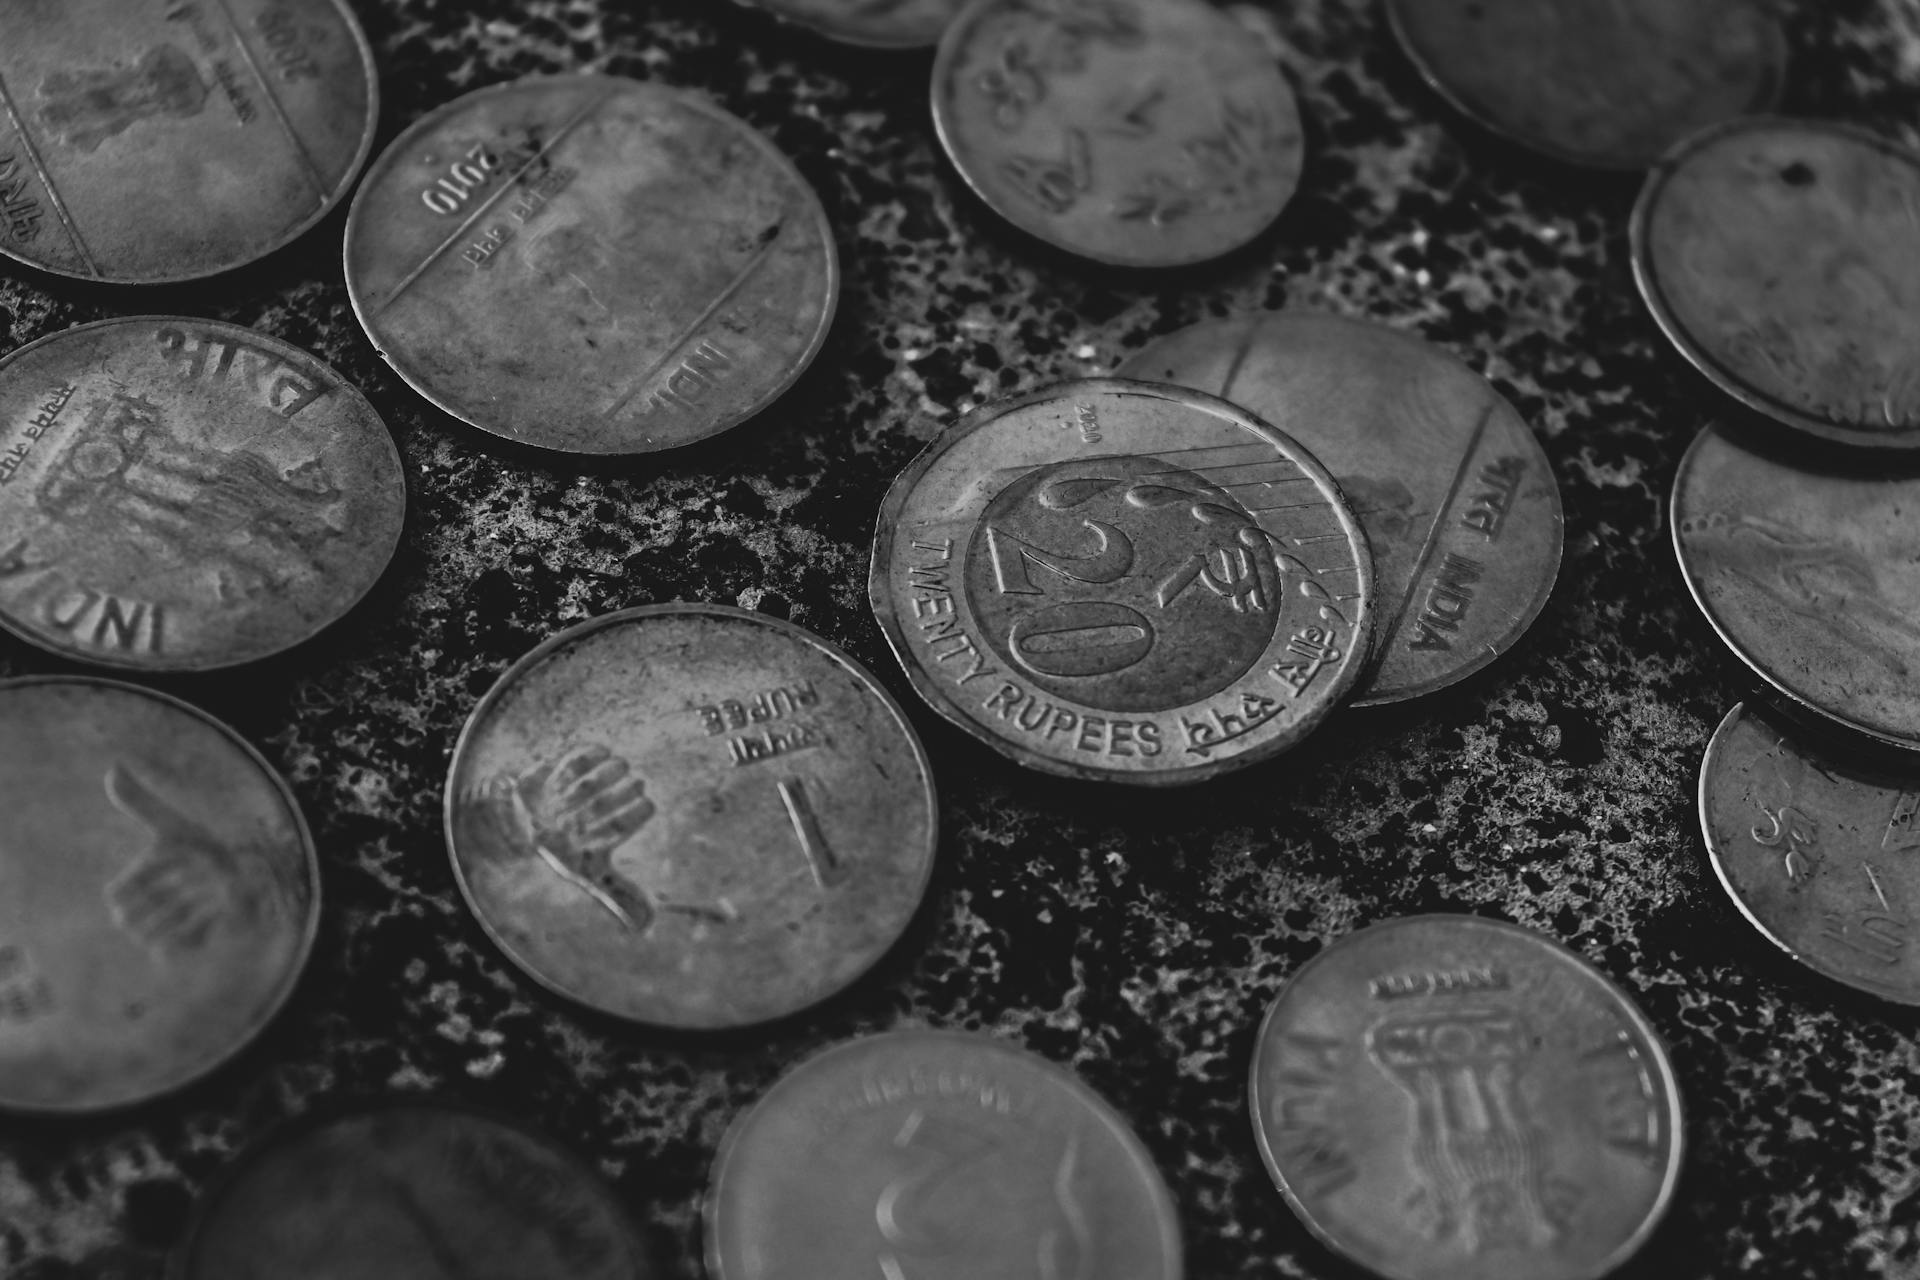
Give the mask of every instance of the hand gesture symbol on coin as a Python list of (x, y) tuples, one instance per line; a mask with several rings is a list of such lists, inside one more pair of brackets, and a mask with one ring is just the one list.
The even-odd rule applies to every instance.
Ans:
[(241, 852), (227, 844), (223, 838), (158, 794), (126, 766), (115, 763), (105, 777), (105, 791), (115, 807), (148, 828), (152, 841), (128, 868), (106, 886), (107, 903), (116, 925), (147, 947), (167, 955), (188, 952), (201, 948), (219, 923), (230, 916), (252, 917), (260, 899)]

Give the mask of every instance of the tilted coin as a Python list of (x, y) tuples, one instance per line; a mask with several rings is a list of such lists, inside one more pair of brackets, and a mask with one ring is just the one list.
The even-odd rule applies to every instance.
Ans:
[(200, 278), (258, 259), (312, 228), (344, 195), (371, 148), (376, 115), (376, 76), (367, 42), (343, 0), (184, 0), (132, 5), (118, 0), (0, 0), (0, 253), (49, 272), (116, 283), (162, 283)]
[(1294, 192), (1303, 162), (1303, 138), (1295, 100), (1276, 64), (1240, 25), (1203, 0), (977, 0), (946, 29), (933, 72), (933, 114), (941, 140), (961, 176), (995, 212), (1046, 243), (1094, 261), (1128, 267), (1174, 267), (1216, 258), (1246, 244), (1272, 224)]
[(318, 359), (277, 339), (236, 326), (189, 318), (135, 317), (85, 325), (38, 340), (0, 362), (0, 625), (42, 648), (80, 660), (134, 671), (206, 670), (264, 658), (306, 640), (350, 610), (374, 585), (399, 544), (406, 498), (402, 463), (386, 426), (363, 396)]
[(1513, 645), (1537, 617), (1556, 580), (1563, 544), (1561, 502), (1549, 462), (1524, 421), (1486, 381), (1439, 348), (1383, 327), (1312, 313), (1286, 312), (1204, 322), (1151, 343), (1120, 366), (1119, 376), (1192, 386), (1242, 406), (1307, 447), (1332, 472), (1367, 533), (1383, 612), (1377, 625), (1374, 664), (1360, 677), (1354, 701), (1360, 705), (1394, 702), (1441, 689), (1479, 670)]
[(1782, 89), (1788, 47), (1778, 19), (1762, 0), (1388, 0), (1388, 13), (1399, 41), (1424, 78), (1458, 110), (1486, 128), (1532, 150), (1574, 165), (1621, 170), (1645, 169), (1688, 133), (1730, 118), (1771, 109)]
[(1593, 1280), (1618, 1266), (1646, 1240), (1671, 1201), (1682, 1156), (1681, 1110), (1674, 1074), (1660, 1041), (1627, 996), (1572, 951), (1530, 930), (1474, 916), (1428, 915), (1387, 921), (1338, 940), (1290, 978), (1260, 1029), (1252, 1074), (1253, 1125), (1268, 1169), (1295, 1212), (1327, 1246), (1391, 1280)]
[(547, 988), (606, 1013), (656, 1025), (709, 1029), (751, 1024), (790, 1014), (835, 993), (869, 969), (902, 933), (925, 893), (937, 839), (937, 803), (925, 753), (899, 708), (864, 668), (826, 641), (779, 619), (721, 606), (663, 605), (627, 610), (582, 624), (545, 642), (510, 670), (477, 706), (456, 749), (445, 802), (448, 839), (461, 888), (484, 927), (514, 962)]
[(169, 1280), (332, 1280), (336, 1277), (508, 1280), (566, 1276), (573, 1280), (645, 1280), (654, 1273), (637, 1230), (613, 1193), (590, 1167), (543, 1135), (503, 1120), (436, 1103), (408, 1102), (367, 1108), (320, 1123), (303, 1122), (247, 1151), (201, 1204), (189, 1233), (172, 1261)]
[(125, 685), (81, 678), (27, 678), (0, 682), (0, 931), (0, 1107), (47, 1113), (78, 1113), (137, 1103), (185, 1085), (219, 1066), (254, 1037), (286, 1001), (312, 946), (318, 920), (319, 872), (308, 830), (284, 781), (232, 730), (171, 697)]
[(801, 375), (826, 338), (838, 296), (838, 259), (823, 208), (795, 167), (764, 136), (698, 94), (608, 76), (532, 78), (467, 94), (416, 122), (373, 163), (349, 214), (344, 255), (354, 311), (384, 357), (418, 392), (455, 417), (510, 440), (576, 454), (635, 454), (686, 444), (724, 431), (759, 412)]
[(891, 486), (879, 517), (870, 580), (870, 600), (891, 646), (919, 693), (944, 717), (1023, 765), (1067, 776), (1151, 785), (1196, 782), (1277, 754), (1300, 742), (1345, 697), (1366, 662), (1374, 615), (1371, 557), (1360, 525), (1325, 469), (1301, 445), (1235, 406), (1201, 391), (1108, 379), (1064, 384), (980, 409), (939, 435)]
[(804, 24), (837, 41), (854, 45), (893, 49), (932, 47), (967, 0), (750, 0), (761, 7)]
[(789, 1072), (729, 1131), (718, 1160), (707, 1205), (708, 1274), (715, 1280), (814, 1280), (819, 1277), (1056, 1277), (1067, 1280), (1176, 1280), (1182, 1273), (1180, 1232), (1172, 1201), (1149, 1155), (1119, 1115), (1068, 1071), (988, 1036), (917, 1030), (874, 1035), (824, 1051)]
[(1920, 154), (1853, 127), (1826, 122), (1759, 119), (1733, 122), (1688, 140), (1650, 174), (1631, 221), (1635, 278), (1658, 323), (1687, 359), (1725, 392), (1787, 426), (1845, 444), (1920, 448)]

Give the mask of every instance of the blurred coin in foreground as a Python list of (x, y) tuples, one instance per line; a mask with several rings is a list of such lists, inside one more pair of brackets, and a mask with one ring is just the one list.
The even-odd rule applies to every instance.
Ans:
[(836, 41), (852, 45), (886, 49), (932, 48), (967, 0), (749, 0), (756, 5), (807, 26)]

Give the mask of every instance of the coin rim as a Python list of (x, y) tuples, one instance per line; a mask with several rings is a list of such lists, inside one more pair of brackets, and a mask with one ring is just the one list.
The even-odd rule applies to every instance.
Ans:
[(34, 1117), (67, 1118), (107, 1113), (142, 1105), (177, 1092), (214, 1074), (250, 1048), (281, 1015), (306, 972), (317, 940), (322, 910), (323, 887), (318, 854), (310, 829), (290, 784), (250, 742), (225, 722), (176, 696), (128, 682), (89, 675), (32, 675), (0, 679), (0, 699), (13, 692), (32, 687), (70, 686), (135, 695), (187, 716), (229, 741), (261, 774), (287, 810), (304, 857), (310, 901), (295, 953), (263, 1012), (247, 1030), (216, 1053), (144, 1091), (116, 1096), (107, 1101), (73, 1106), (28, 1105), (0, 1096), (0, 1114)]
[(1332, 1229), (1315, 1218), (1292, 1188), (1274, 1153), (1264, 1119), (1266, 1104), (1262, 1067), (1280, 1009), (1299, 984), (1331, 954), (1360, 938), (1408, 928), (1480, 928), (1514, 937), (1539, 947), (1599, 985), (1629, 1026), (1642, 1036), (1666, 1093), (1665, 1113), (1670, 1147), (1661, 1182), (1652, 1205), (1634, 1232), (1595, 1267), (1576, 1274), (1568, 1280), (1597, 1280), (1621, 1266), (1644, 1246), (1670, 1210), (1684, 1162), (1686, 1143), (1684, 1111), (1678, 1079), (1665, 1043), (1628, 993), (1590, 961), (1558, 939), (1537, 930), (1495, 918), (1465, 913), (1438, 912), (1386, 918), (1329, 941), (1284, 981), (1259, 1025), (1249, 1072), (1248, 1105), (1256, 1142), (1269, 1177), (1294, 1213), (1320, 1243), (1337, 1256), (1392, 1280), (1432, 1280), (1423, 1272), (1392, 1268), (1383, 1261), (1367, 1259), (1341, 1242)]
[[(701, 91), (602, 73), (563, 73), (528, 76), (476, 89), (430, 109), (400, 132), (368, 167), (348, 212), (342, 238), (341, 259), (349, 302), (359, 327), (382, 361), (417, 394), (448, 416), (504, 441), (558, 455), (580, 457), (636, 457), (684, 447), (721, 435), (762, 413), (789, 390), (812, 365), (825, 344), (837, 315), (842, 287), (842, 269), (833, 226), (817, 191), (793, 162), (766, 134)], [(467, 110), (479, 99), (506, 96), (525, 90), (570, 86), (585, 88), (597, 85), (606, 87), (595, 114), (618, 94), (635, 92), (707, 115), (747, 137), (795, 187), (813, 220), (827, 260), (819, 318), (803, 352), (791, 362), (782, 379), (744, 409), (712, 420), (714, 424), (693, 435), (657, 444), (623, 438), (612, 448), (575, 448), (544, 441), (493, 420), (462, 414), (441, 398), (426, 379), (395, 357), (368, 317), (363, 284), (353, 269), (353, 249), (362, 236), (369, 190), (387, 177), (417, 136)], [(449, 236), (456, 239), (474, 218), (471, 213)]]
[(829, 20), (811, 18), (784, 7), (785, 0), (734, 0), (741, 7), (768, 14), (777, 20), (809, 31), (833, 42), (854, 48), (873, 51), (902, 52), (932, 50), (937, 46), (940, 36), (889, 39), (834, 25)]
[[(631, 1024), (690, 1032), (727, 1031), (768, 1025), (799, 1014), (855, 986), (895, 949), (926, 901), (940, 841), (940, 811), (934, 774), (924, 745), (900, 706), (867, 668), (834, 643), (788, 620), (734, 606), (688, 602), (672, 602), (631, 607), (585, 620), (547, 638), (507, 667), (475, 705), (454, 744), (443, 789), (442, 824), (448, 858), (467, 909), (503, 956), (544, 990), (570, 1003)], [(875, 949), (862, 966), (837, 985), (816, 988), (799, 1003), (762, 1016), (713, 1020), (638, 1016), (565, 989), (511, 947), (477, 903), (463, 866), (455, 836), (455, 783), (467, 765), (483, 722), (491, 718), (504, 694), (555, 653), (597, 632), (661, 617), (688, 617), (748, 622), (766, 626), (815, 649), (853, 676), (891, 717), (907, 741), (922, 780), (927, 834), (913, 897), (914, 904), (886, 944)]]

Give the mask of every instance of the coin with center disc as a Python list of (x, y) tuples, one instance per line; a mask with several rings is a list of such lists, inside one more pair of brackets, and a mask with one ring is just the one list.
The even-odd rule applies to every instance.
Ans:
[(1428, 915), (1389, 920), (1335, 941), (1290, 978), (1260, 1028), (1252, 1074), (1254, 1127), (1267, 1167), (1296, 1214), (1331, 1249), (1391, 1280), (1597, 1280), (1641, 1247), (1669, 1206), (1682, 1162), (1682, 1117), (1674, 1074), (1659, 1039), (1626, 995), (1578, 956), (1530, 929), (1470, 916)]
[(1203, 392), (1114, 378), (1060, 385), (981, 409), (943, 432), (894, 482), (879, 517), (870, 581), (870, 600), (890, 644), (919, 693), (944, 717), (1023, 765), (1066, 776), (1150, 785), (1196, 782), (1280, 753), (1299, 742), (1346, 696), (1366, 661), (1374, 621), (1372, 563), (1363, 531), (1332, 478), (1304, 447), (1244, 410)]
[(1481, 668), (1512, 646), (1533, 622), (1555, 583), (1563, 544), (1561, 502), (1550, 464), (1524, 421), (1486, 381), (1440, 349), (1387, 328), (1323, 315), (1287, 312), (1204, 322), (1151, 343), (1120, 366), (1119, 376), (1194, 387), (1238, 404), (1298, 441), (1332, 472), (1367, 533), (1381, 605), (1373, 666), (1360, 678), (1354, 702), (1364, 705), (1399, 701), (1443, 688)]
[(460, 886), (483, 926), (519, 966), (556, 993), (616, 1016), (657, 1025), (702, 1030), (748, 1025), (790, 1014), (837, 992), (870, 968), (904, 930), (926, 890), (937, 838), (936, 794), (924, 752), (901, 711), (870, 674), (837, 648), (790, 623), (721, 606), (663, 605), (618, 612), (575, 627), (538, 647), (506, 674), (475, 710), (456, 749), (446, 796), (447, 836)]
[(0, 626), (45, 649), (86, 662), (138, 671), (207, 670), (264, 658), (310, 638), (361, 601), (388, 565), (401, 535), (406, 497), (402, 463), (386, 426), (363, 396), (326, 365), (297, 348), (246, 328), (189, 318), (137, 317), (88, 324), (43, 338), (0, 361)]
[(253, 261), (289, 242), (320, 220), (344, 195), (371, 148), (376, 114), (376, 77), (370, 50), (347, 5), (339, 0), (204, 0), (187, 3), (126, 4), (119, 0), (0, 0), (0, 254), (57, 274), (117, 283), (146, 284), (196, 279)]
[(301, 1122), (251, 1149), (214, 1185), (173, 1261), (169, 1280), (477, 1280), (644, 1280), (655, 1274), (634, 1224), (611, 1190), (589, 1166), (541, 1134), (500, 1119), (427, 1101), (376, 1106), (319, 1123)]
[(1458, 110), (1494, 132), (1544, 155), (1575, 165), (1618, 170), (1644, 169), (1689, 132), (1730, 118), (1771, 109), (1783, 86), (1788, 47), (1778, 19), (1763, 0), (1388, 0), (1387, 10), (1400, 43), (1425, 79)]
[(1121, 1117), (1073, 1075), (1043, 1059), (984, 1035), (914, 1030), (877, 1035), (833, 1047), (796, 1067), (733, 1126), (722, 1148), (707, 1205), (708, 1273), (713, 1280), (813, 1280), (820, 1277), (939, 1277), (966, 1278), (1057, 1277), (1061, 1280), (1178, 1280), (1183, 1268), (1175, 1207), (1149, 1155)]
[(933, 114), (940, 138), (961, 176), (989, 207), (1020, 229), (1058, 248), (1103, 264), (1163, 269), (1206, 261), (1243, 246), (1272, 224), (1294, 192), (1303, 161), (1303, 137), (1294, 98), (1276, 63), (1243, 27), (1203, 0), (977, 0), (946, 29), (933, 72)]
[(838, 262), (830, 227), (813, 189), (764, 136), (696, 93), (599, 75), (528, 79), (467, 94), (410, 126), (372, 165), (349, 214), (345, 247), (346, 282), (359, 320), (389, 363), (419, 392), (455, 417), (510, 440), (567, 453), (610, 455), (650, 452), (710, 437), (755, 415), (800, 376), (826, 339), (838, 296)]
[(851, 45), (890, 49), (932, 48), (945, 29), (967, 0), (750, 0), (754, 4), (812, 28), (831, 39)]
[(285, 1003), (311, 948), (318, 922), (319, 872), (309, 833), (286, 785), (234, 731), (175, 699), (127, 685), (81, 678), (29, 678), (0, 682), (0, 929), (0, 1107), (45, 1113), (80, 1113), (141, 1102), (203, 1077), (246, 1045)]

